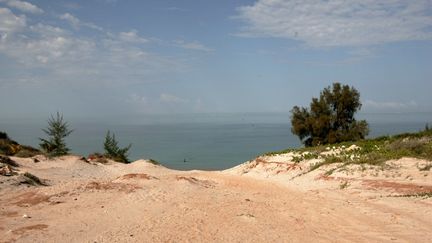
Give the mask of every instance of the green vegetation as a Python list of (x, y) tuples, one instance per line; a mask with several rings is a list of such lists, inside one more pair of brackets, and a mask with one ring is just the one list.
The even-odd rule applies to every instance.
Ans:
[(21, 179), (20, 184), (26, 184), (36, 186), (40, 185), (43, 186), (47, 186), (47, 184), (42, 180), (38, 177), (28, 172), (26, 172), (22, 175)]
[(428, 191), (430, 192), (423, 192), (410, 194), (406, 194), (393, 196), (394, 197), (415, 197), (428, 198), (432, 198), (432, 191)]
[(0, 154), (9, 155), (13, 155), (19, 151), (20, 145), (16, 142), (10, 139), (6, 132), (1, 132), (0, 130)]
[(342, 190), (348, 188), (350, 184), (349, 183), (348, 181), (344, 181), (340, 183), (339, 188)]
[[(311, 166), (310, 171), (317, 169), (322, 166), (337, 163), (343, 163), (342, 167), (353, 164), (379, 166), (383, 169), (387, 166), (386, 161), (394, 159), (399, 159), (403, 157), (410, 157), (428, 160), (432, 161), (432, 131), (424, 131), (419, 133), (397, 135), (392, 137), (387, 137), (386, 139), (380, 138), (360, 141), (355, 144), (361, 149), (354, 151), (344, 151), (337, 155), (325, 156), (323, 161)], [(428, 170), (432, 167), (431, 163), (419, 169), (420, 170)], [(345, 145), (338, 144), (337, 147), (348, 145), (346, 142)]]
[(302, 107), (295, 106), (291, 111), (291, 115), (292, 133), (298, 136), (305, 146), (313, 146), (337, 143), (345, 141), (356, 141), (364, 138), (368, 133), (368, 125), (366, 121), (356, 121), (354, 115), (361, 107), (359, 92), (354, 88), (347, 85), (342, 85), (339, 83), (334, 83), (332, 87), (329, 86), (322, 91), (319, 98), (313, 98), (309, 109)]
[(152, 164), (155, 165), (160, 165), (160, 162), (157, 162), (159, 161), (152, 159), (147, 160)]
[(16, 154), (14, 154), (14, 156), (23, 158), (27, 158), (35, 156), (41, 154), (41, 151), (37, 149), (30, 146), (22, 145), (20, 145), (20, 148)]
[(39, 138), (41, 141), (40, 146), (44, 152), (45, 152), (50, 156), (60, 156), (68, 154), (69, 151), (64, 140), (72, 131), (69, 127), (68, 123), (64, 121), (63, 116), (58, 111), (55, 118), (52, 114), (48, 122), (48, 127), (42, 130), (48, 135), (48, 139)]
[(7, 134), (7, 133), (0, 131), (0, 139), (9, 139), (8, 135)]
[(0, 164), (3, 164), (8, 165), (14, 167), (19, 167), (19, 164), (18, 164), (14, 161), (8, 157), (6, 156), (1, 156), (0, 154)]
[(287, 153), (296, 151), (296, 149), (283, 149), (285, 150), (276, 151), (268, 152), (263, 155), (267, 156), (271, 156), (274, 155)]
[(108, 161), (105, 155), (101, 154), (96, 152), (97, 153), (93, 153), (88, 156), (88, 159), (94, 162), (105, 164), (109, 162)]
[(36, 155), (41, 154), (41, 151), (32, 147), (24, 145), (21, 145), (16, 142), (9, 137), (6, 132), (0, 132), (0, 154), (9, 156), (24, 157), (31, 157)]
[[(410, 157), (432, 161), (432, 129), (428, 129), (417, 133), (406, 133), (393, 136), (384, 136), (373, 139), (362, 140), (355, 142), (345, 142), (324, 146), (307, 147), (299, 149), (289, 149), (281, 151), (268, 153), (264, 155), (272, 155), (293, 152), (293, 156), (292, 161), (296, 163), (312, 159), (319, 159), (319, 162), (312, 164), (307, 172), (313, 171), (323, 166), (337, 164), (337, 166), (326, 171), (325, 175), (331, 175), (334, 171), (343, 169), (349, 165), (360, 165), (364, 170), (369, 166), (374, 166), (382, 170), (389, 168), (389, 165), (385, 162), (389, 160), (396, 160), (405, 157)], [(430, 171), (432, 168), (432, 162), (418, 167), (419, 171)]]
[(105, 156), (118, 162), (126, 163), (130, 162), (128, 158), (128, 152), (131, 147), (131, 144), (124, 148), (120, 148), (113, 132), (112, 136), (109, 130), (108, 131), (106, 135), (104, 144)]

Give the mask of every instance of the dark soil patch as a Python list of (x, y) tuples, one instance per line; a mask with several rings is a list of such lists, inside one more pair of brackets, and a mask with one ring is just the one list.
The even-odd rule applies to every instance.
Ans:
[(15, 201), (11, 204), (21, 207), (27, 207), (32, 206), (45, 202), (49, 202), (49, 200), (51, 196), (40, 194), (39, 194), (36, 192), (26, 192), (14, 198), (12, 201)]

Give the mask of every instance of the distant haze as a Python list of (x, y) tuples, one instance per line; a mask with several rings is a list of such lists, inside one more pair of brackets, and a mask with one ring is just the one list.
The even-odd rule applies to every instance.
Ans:
[(68, 118), (94, 120), (139, 121), (150, 114), (177, 114), (275, 112), (287, 114), (294, 105), (306, 106), (325, 87), (336, 81), (354, 86), (360, 91), (364, 113), (432, 112), (432, 5), (430, 0), (352, 1), (330, 0), (229, 0), (213, 1), (191, 0), (184, 1), (136, 0), (36, 1), (0, 0), (0, 120), (17, 121), (24, 119), (46, 120), (50, 114), (60, 111)]

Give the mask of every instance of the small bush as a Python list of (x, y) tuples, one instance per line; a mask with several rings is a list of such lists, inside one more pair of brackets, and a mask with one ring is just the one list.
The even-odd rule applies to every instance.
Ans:
[(0, 163), (6, 164), (14, 167), (19, 167), (19, 164), (14, 161), (8, 157), (4, 156), (0, 156)]
[(20, 145), (16, 142), (10, 139), (6, 133), (4, 132), (0, 132), (0, 154), (9, 155), (13, 155), (20, 149)]
[(49, 156), (60, 156), (68, 154), (69, 150), (64, 140), (72, 131), (69, 127), (68, 123), (64, 121), (63, 116), (58, 111), (55, 118), (52, 114), (48, 122), (48, 127), (45, 129), (41, 129), (48, 135), (47, 139), (40, 138), (41, 141), (40, 146)]
[(340, 183), (339, 188), (342, 190), (348, 188), (349, 185), (351, 185), (347, 182), (349, 181), (344, 181)]
[(156, 165), (160, 165), (160, 162), (157, 161), (153, 159), (150, 159), (148, 160), (151, 164)]
[(4, 132), (0, 131), (0, 139), (9, 139), (9, 138), (6, 132)]
[(428, 198), (432, 198), (432, 191), (428, 191), (430, 192), (423, 192), (408, 194), (398, 195), (392, 197), (415, 197)]
[(131, 144), (124, 148), (120, 148), (113, 132), (112, 136), (110, 132), (108, 129), (105, 139), (104, 145), (105, 155), (109, 158), (114, 160), (115, 161), (125, 163), (130, 163), (129, 159), (128, 158), (128, 152), (131, 148)]
[(38, 155), (39, 155), (43, 153), (39, 150), (30, 146), (22, 145), (19, 151), (15, 154), (14, 155), (14, 156), (24, 158), (29, 158)]
[(313, 164), (310, 168), (308, 172), (314, 171), (315, 170), (321, 167), (321, 166), (328, 165), (336, 163), (342, 163), (344, 159), (338, 156), (329, 156), (325, 158), (324, 161)]
[(20, 184), (27, 184), (35, 186), (42, 185), (42, 186), (46, 186), (47, 184), (42, 180), (38, 177), (28, 172), (25, 172), (22, 177), (22, 181), (21, 179)]
[(93, 153), (88, 156), (88, 159), (92, 161), (104, 164), (108, 163), (108, 160), (105, 155), (98, 153)]

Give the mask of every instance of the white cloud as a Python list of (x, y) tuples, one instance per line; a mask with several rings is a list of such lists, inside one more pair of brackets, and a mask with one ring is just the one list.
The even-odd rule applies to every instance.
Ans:
[[(76, 38), (70, 35), (70, 33), (60, 28), (39, 23), (25, 28), (21, 28), (19, 33), (9, 33), (8, 38), (0, 42), (0, 52), (8, 56), (28, 68), (37, 67), (42, 67), (53, 68), (71, 61), (81, 59), (82, 61), (86, 54), (90, 53), (93, 46), (91, 41)], [(29, 39), (28, 34), (33, 37)]]
[(176, 40), (175, 42), (174, 40), (174, 45), (178, 47), (180, 47), (186, 49), (201, 51), (207, 52), (211, 52), (214, 50), (196, 41), (192, 42), (186, 42), (182, 40)]
[(135, 94), (131, 94), (126, 101), (129, 103), (135, 103), (141, 105), (146, 105), (148, 104), (148, 100), (147, 97)]
[(160, 101), (164, 103), (178, 103), (176, 104), (183, 103), (187, 103), (188, 101), (188, 100), (181, 98), (171, 94), (166, 93), (162, 93), (160, 96)]
[(34, 21), (29, 23), (24, 15), (20, 16), (13, 14), (8, 8), (0, 8), (0, 57), (4, 58), (21, 71), (12, 73), (8, 79), (0, 78), (0, 83), (18, 85), (22, 84), (16, 80), (26, 80), (32, 76), (32, 84), (54, 83), (87, 84), (107, 84), (126, 85), (131, 83), (152, 82), (164, 80), (166, 76), (184, 69), (184, 62), (172, 57), (166, 57), (143, 49), (135, 44), (147, 42), (147, 40), (139, 36), (136, 30), (111, 34), (101, 30), (95, 35), (80, 35), (76, 30), (81, 26), (87, 26), (93, 29), (103, 30), (96, 26), (92, 28), (91, 23), (87, 23), (70, 14), (64, 14), (58, 17), (70, 23), (73, 29), (68, 29), (53, 25), (49, 25)]
[(410, 101), (405, 103), (401, 102), (389, 101), (380, 102), (371, 100), (366, 100), (364, 104), (365, 108), (380, 110), (403, 110), (407, 109), (414, 108), (418, 107), (418, 104), (414, 101)]
[(77, 29), (78, 27), (79, 29), (80, 24), (81, 24), (79, 19), (74, 16), (73, 15), (69, 13), (66, 13), (64, 14), (59, 17), (60, 19), (68, 21), (73, 27)]
[(119, 39), (122, 41), (134, 43), (146, 43), (150, 41), (144, 38), (139, 36), (137, 31), (136, 30), (132, 30), (128, 32), (120, 32), (119, 35)]
[(17, 9), (21, 11), (30, 13), (35, 14), (41, 14), (45, 12), (40, 8), (28, 2), (16, 0), (0, 0), (0, 2), (4, 2), (10, 7)]
[(250, 37), (278, 37), (301, 41), (312, 47), (351, 46), (362, 46), (413, 40), (432, 40), (432, 6), (430, 0), (384, 0), (380, 1), (372, 0), (259, 0), (251, 6), (245, 6), (238, 8), (238, 19), (242, 20), (246, 25), (238, 35)]
[(22, 15), (23, 16), (17, 16), (12, 13), (9, 9), (5, 8), (0, 8), (0, 33), (2, 37), (5, 36), (4, 38), (6, 38), (8, 34), (12, 34), (11, 33), (19, 30), (26, 26), (26, 17)]
[(61, 15), (60, 14), (59, 18), (68, 22), (74, 29), (78, 29), (82, 26), (83, 26), (97, 30), (102, 31), (104, 30), (100, 27), (92, 23), (84, 22), (79, 19), (73, 15), (69, 13), (65, 13)]

